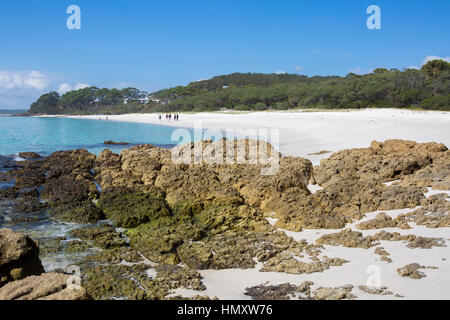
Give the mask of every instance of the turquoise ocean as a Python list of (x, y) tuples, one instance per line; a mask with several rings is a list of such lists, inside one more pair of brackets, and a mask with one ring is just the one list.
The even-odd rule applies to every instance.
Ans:
[(172, 127), (147, 124), (99, 120), (79, 119), (0, 116), (0, 155), (7, 156), (16, 154), (20, 152), (27, 152), (31, 151), (39, 153), (44, 156), (52, 152), (62, 150), (71, 150), (81, 148), (86, 149), (91, 152), (97, 154), (106, 148), (119, 152), (125, 146), (118, 146), (104, 145), (103, 142), (109, 140), (134, 144), (151, 144), (169, 148), (178, 143), (171, 140), (171, 134), (176, 129)]

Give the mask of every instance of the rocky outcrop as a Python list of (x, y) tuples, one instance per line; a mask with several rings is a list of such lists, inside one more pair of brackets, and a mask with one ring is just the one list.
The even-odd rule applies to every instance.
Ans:
[(196, 271), (187, 267), (162, 265), (155, 266), (154, 275), (148, 275), (149, 266), (142, 263), (130, 265), (102, 265), (87, 269), (82, 284), (92, 298), (97, 299), (112, 299), (143, 300), (166, 299), (172, 289), (182, 288), (202, 291), (206, 289), (201, 280), (201, 275)]
[(39, 258), (39, 249), (36, 243), (31, 239), (28, 236), (17, 233), (10, 229), (0, 229), (0, 287), (11, 281), (19, 280), (31, 275), (39, 275), (43, 273), (44, 269)]
[(42, 202), (38, 199), (37, 195), (33, 196), (32, 195), (30, 196), (23, 196), (18, 199), (16, 204), (14, 206), (14, 211), (17, 212), (26, 213), (30, 213), (39, 212), (46, 209), (47, 208), (47, 204)]
[[(426, 190), (417, 184), (386, 185), (382, 182), (409, 176), (421, 168), (425, 168), (437, 159), (443, 158), (447, 151), (445, 146), (436, 143), (422, 144), (398, 140), (390, 140), (383, 143), (373, 142), (370, 148), (346, 150), (332, 155), (313, 170), (310, 162), (306, 159), (291, 157), (280, 157), (278, 172), (268, 176), (260, 174), (264, 165), (253, 163), (249, 149), (252, 142), (248, 140), (240, 140), (232, 142), (222, 140), (217, 142), (203, 141), (178, 147), (170, 152), (150, 145), (138, 146), (125, 150), (118, 156), (107, 149), (101, 153), (95, 163), (96, 178), (104, 190), (114, 187), (124, 187), (147, 193), (155, 193), (155, 186), (165, 196), (165, 200), (172, 209), (188, 201), (198, 208), (207, 208), (211, 206), (246, 204), (264, 211), (274, 211), (278, 220), (276, 226), (297, 232), (304, 228), (341, 228), (355, 219), (361, 219), (365, 213), (377, 210), (390, 210), (404, 208), (413, 208), (419, 205), (424, 198), (423, 194)], [(236, 147), (243, 144), (247, 149), (240, 156), (233, 154), (231, 158), (238, 163), (227, 164), (227, 148)], [(316, 182), (326, 188), (313, 194), (307, 188), (309, 182)], [(172, 161), (172, 154), (179, 155), (178, 164)], [(195, 153), (195, 149), (204, 151), (198, 159)], [(268, 145), (269, 155), (275, 154), (271, 145)], [(398, 227), (407, 228), (407, 224), (399, 223)], [(195, 160), (204, 162), (195, 165)], [(189, 159), (192, 163), (184, 164)]]
[[(146, 191), (149, 186), (156, 186), (164, 191), (167, 202), (171, 207), (182, 201), (188, 200), (195, 203), (201, 203), (204, 207), (226, 204), (240, 204), (245, 203), (265, 209), (271, 209), (269, 205), (276, 201), (281, 202), (283, 193), (292, 188), (302, 189), (307, 195), (307, 187), (312, 171), (311, 163), (305, 159), (289, 157), (281, 158), (279, 171), (273, 176), (261, 176), (261, 169), (264, 165), (248, 165), (252, 160), (248, 149), (240, 159), (238, 153), (234, 154), (234, 164), (226, 164), (227, 141), (223, 140), (217, 142), (203, 141), (202, 150), (214, 150), (223, 145), (225, 153), (209, 157), (205, 156), (203, 163), (195, 164), (194, 152), (192, 152), (192, 163), (188, 164), (172, 162), (172, 155), (186, 151), (186, 145), (170, 151), (148, 145), (138, 146), (122, 151), (121, 156), (113, 155), (108, 149), (101, 153), (96, 162), (97, 179), (104, 190), (113, 187), (131, 187), (135, 189)], [(198, 146), (194, 143), (187, 145), (187, 149), (193, 151)], [(249, 148), (250, 140), (239, 140)], [(212, 161), (221, 158), (222, 164)], [(240, 142), (236, 141), (233, 145), (235, 149)], [(267, 145), (268, 150), (273, 150), (272, 146)], [(182, 162), (183, 156), (176, 160)]]
[[(450, 150), (446, 150), (432, 154), (432, 162), (431, 164), (416, 171), (413, 174), (403, 177), (400, 183), (402, 185), (411, 185), (425, 187), (430, 187), (436, 190), (450, 190)], [(443, 150), (446, 148), (441, 145), (440, 149)]]
[[(303, 195), (299, 192), (291, 193), (284, 193), (285, 201), (275, 209), (279, 220), (275, 226), (298, 232), (303, 228), (342, 228), (349, 222), (360, 219), (367, 213), (378, 210), (390, 210), (406, 208), (413, 208), (421, 204), (424, 198), (425, 187), (442, 187), (449, 189), (445, 182), (449, 177), (449, 152), (443, 144), (429, 143), (422, 144), (409, 141), (397, 140), (389, 140), (383, 143), (373, 141), (369, 148), (354, 149), (344, 150), (333, 154), (327, 159), (322, 160), (319, 166), (314, 167), (314, 178), (317, 183), (324, 188), (311, 195)], [(407, 224), (397, 220), (397, 227), (407, 228)], [(383, 183), (401, 179), (396, 183), (387, 185)]]
[(333, 246), (337, 246), (341, 245), (345, 247), (354, 248), (363, 248), (367, 249), (374, 246), (378, 245), (380, 243), (375, 243), (373, 238), (369, 236), (365, 238), (361, 232), (353, 231), (350, 229), (346, 229), (338, 233), (327, 234), (323, 236), (316, 240), (316, 243), (321, 244), (325, 244)]
[[(16, 210), (25, 213), (41, 211), (49, 205), (51, 214), (57, 219), (68, 222), (91, 223), (105, 218), (104, 213), (91, 202), (100, 195), (94, 182), (93, 167), (96, 156), (84, 150), (75, 150), (73, 151), (61, 151), (53, 153), (47, 157), (31, 161), (23, 161), (17, 169), (8, 173), (15, 181), (14, 187), (0, 192), (0, 197), (17, 198)], [(48, 203), (43, 204), (42, 199)]]
[[(365, 213), (380, 210), (390, 210), (404, 208), (413, 208), (417, 206), (424, 197), (422, 189), (417, 187), (386, 186), (381, 184), (356, 180), (347, 180), (337, 182), (326, 187), (326, 188), (308, 196), (295, 194), (284, 202), (276, 211), (275, 217), (279, 219), (274, 226), (294, 231), (301, 231), (302, 228), (318, 228), (336, 229), (343, 228), (348, 223), (363, 218)], [(285, 198), (290, 197), (286, 193)]]
[(18, 154), (19, 156), (20, 157), (27, 160), (33, 160), (40, 159), (41, 157), (38, 153), (32, 152), (22, 152)]
[(345, 300), (357, 298), (356, 296), (351, 293), (353, 289), (353, 285), (347, 285), (339, 287), (320, 287), (314, 290), (310, 287), (315, 284), (310, 281), (306, 281), (298, 285), (299, 286), (288, 283), (277, 285), (260, 285), (247, 288), (244, 294), (251, 297), (255, 300), (288, 300), (292, 299), (307, 300)]
[[(360, 232), (345, 228), (348, 224), (364, 218), (367, 212), (422, 207), (418, 210), (393, 218), (382, 212), (373, 219), (361, 221), (356, 226), (362, 230), (393, 228), (407, 229), (413, 223), (434, 227), (448, 226), (448, 203), (445, 194), (424, 198), (428, 188), (446, 186), (448, 149), (437, 143), (420, 144), (407, 141), (393, 140), (383, 143), (373, 142), (369, 148), (346, 150), (334, 154), (314, 168), (309, 160), (296, 157), (283, 157), (269, 144), (246, 139), (234, 141), (203, 141), (188, 144), (169, 150), (149, 145), (134, 146), (117, 154), (105, 149), (96, 157), (84, 150), (57, 152), (44, 159), (23, 162), (12, 174), (17, 185), (3, 194), (17, 199), (16, 208), (25, 213), (40, 210), (41, 198), (45, 199), (54, 218), (65, 221), (91, 223), (107, 218), (115, 225), (98, 224), (73, 230), (70, 234), (75, 238), (55, 243), (56, 250), (74, 253), (93, 251), (81, 264), (87, 293), (95, 299), (169, 299), (171, 290), (178, 288), (204, 290), (200, 275), (196, 270), (258, 267), (261, 272), (281, 272), (293, 274), (310, 274), (341, 266), (349, 261), (340, 258), (323, 256), (329, 245), (368, 249), (379, 245), (380, 241), (402, 241), (411, 249), (445, 246), (445, 240), (383, 231), (367, 236)], [(351, 286), (312, 289), (307, 285), (299, 287), (287, 284), (273, 287), (263, 286), (249, 288), (249, 294), (256, 298), (267, 298), (354, 299)], [(315, 242), (297, 241), (276, 228), (298, 231), (308, 228), (344, 229), (339, 232), (324, 235)], [(250, 150), (268, 150), (269, 159), (278, 159), (276, 170), (266, 174), (272, 162), (260, 163), (261, 155)], [(375, 251), (383, 261), (392, 262), (384, 249), (378, 247)], [(309, 192), (308, 185), (317, 183), (324, 188), (313, 193)], [(274, 227), (266, 220), (268, 216), (276, 220)], [(128, 228), (118, 232), (115, 227)]]
[(437, 194), (432, 196), (421, 201), (421, 207), (414, 211), (410, 213), (398, 217), (407, 221), (413, 222), (418, 225), (423, 225), (430, 228), (450, 227), (450, 201), (447, 201), (448, 195), (446, 194)]
[(316, 257), (312, 262), (308, 261), (310, 259), (304, 259), (307, 261), (302, 261), (303, 255), (297, 256), (291, 253), (295, 253), (295, 250), (286, 250), (269, 259), (263, 266), (260, 271), (263, 272), (282, 272), (292, 274), (308, 274), (322, 272), (332, 267), (337, 267), (349, 262), (349, 261), (339, 258), (331, 258), (325, 257), (321, 259)]
[(85, 300), (89, 298), (84, 288), (80, 287), (75, 288), (67, 287), (70, 282), (70, 276), (68, 275), (55, 273), (47, 273), (39, 276), (30, 276), (24, 279), (12, 282), (9, 283), (0, 289), (0, 300)]
[(12, 170), (16, 170), (20, 168), (21, 167), (19, 163), (18, 163), (11, 157), (0, 155), (0, 168), (3, 170), (9, 171)]
[(397, 232), (391, 233), (383, 230), (371, 236), (364, 237), (362, 233), (357, 231), (353, 231), (350, 229), (346, 229), (336, 233), (326, 234), (316, 240), (316, 243), (334, 246), (341, 246), (352, 248), (363, 248), (367, 249), (379, 245), (379, 241), (383, 240), (388, 241), (404, 241), (407, 243), (407, 247), (412, 249), (416, 248), (429, 249), (433, 247), (445, 247), (445, 239), (441, 238), (434, 238), (417, 236), (413, 234), (403, 235)]
[(108, 249), (117, 248), (121, 247), (126, 246), (126, 242), (121, 236), (121, 234), (117, 233), (115, 229), (111, 226), (106, 224), (101, 224), (103, 225), (92, 227), (78, 228), (71, 231), (70, 234), (72, 236), (84, 240), (92, 241), (94, 245), (103, 249)]
[(105, 143), (103, 144), (108, 145), (114, 145), (123, 146), (130, 145), (130, 143), (126, 142), (117, 142), (109, 140), (103, 142)]
[(403, 229), (410, 229), (411, 227), (407, 224), (406, 219), (403, 215), (401, 215), (394, 219), (387, 215), (383, 212), (378, 214), (374, 219), (359, 223), (356, 227), (361, 230), (378, 229), (388, 228), (392, 228), (397, 227)]
[(104, 213), (90, 202), (99, 196), (92, 172), (95, 156), (89, 153), (85, 150), (76, 150), (74, 151), (55, 152), (45, 159), (42, 169), (46, 174), (45, 182), (41, 193), (41, 197), (47, 200), (51, 208), (51, 214), (61, 220), (71, 222), (90, 223), (95, 222), (104, 218)]
[[(118, 226), (133, 227), (127, 232), (131, 245), (153, 261), (175, 264), (181, 261), (192, 267), (199, 268), (253, 267), (260, 243), (275, 238), (270, 235), (272, 229), (263, 216), (261, 209), (265, 211), (271, 210), (283, 202), (287, 192), (308, 195), (307, 186), (312, 173), (312, 166), (308, 160), (290, 157), (281, 158), (279, 171), (273, 176), (261, 176), (261, 169), (264, 165), (248, 165), (251, 155), (248, 150), (242, 154), (235, 153), (232, 158), (240, 163), (226, 164), (226, 153), (209, 153), (209, 157), (220, 157), (224, 163), (211, 163), (205, 155), (203, 164), (173, 162), (172, 155), (187, 149), (192, 150), (199, 147), (198, 143), (192, 143), (171, 151), (148, 145), (137, 146), (124, 150), (118, 155), (106, 150), (101, 153), (95, 162), (96, 179), (102, 188), (99, 204), (108, 217)], [(216, 142), (204, 141), (201, 150), (214, 150), (220, 146), (227, 148), (227, 140)], [(232, 142), (234, 148), (240, 143), (248, 147), (252, 143), (248, 140)], [(273, 255), (286, 247), (275, 244)], [(266, 143), (270, 155), (274, 152), (272, 147)]]
[(251, 287), (245, 289), (244, 295), (250, 296), (254, 300), (289, 300), (292, 298), (296, 298), (308, 300), (312, 299), (311, 294), (311, 288), (312, 282), (305, 281), (298, 286), (287, 283), (282, 284), (278, 285), (259, 285)]
[[(95, 161), (95, 176), (103, 191), (99, 203), (106, 215), (118, 225), (132, 227), (127, 233), (132, 246), (154, 261), (176, 264), (181, 261), (195, 268), (252, 267), (258, 250), (252, 250), (257, 240), (267, 239), (270, 228), (263, 220), (264, 212), (274, 211), (277, 219), (275, 226), (295, 231), (305, 228), (343, 228), (348, 223), (363, 217), (366, 212), (416, 207), (423, 202), (425, 189), (421, 186), (401, 184), (387, 185), (381, 183), (408, 176), (429, 165), (447, 151), (444, 146), (437, 144), (418, 144), (406, 141), (394, 140), (383, 143), (373, 142), (370, 148), (349, 150), (333, 155), (314, 170), (309, 160), (292, 157), (281, 157), (278, 170), (275, 174), (267, 176), (261, 174), (262, 165), (252, 162), (252, 155), (248, 148), (253, 142), (246, 140), (232, 142), (223, 140), (217, 142), (205, 141), (184, 145), (170, 151), (148, 145), (136, 146), (122, 151), (120, 155), (104, 150)], [(278, 255), (278, 265), (285, 265), (288, 272), (301, 272), (297, 270), (322, 270), (334, 264), (326, 261), (317, 261), (312, 265), (299, 266), (297, 261), (281, 263), (283, 250), (291, 249), (274, 245), (266, 259), (273, 259)], [(390, 227), (408, 228), (408, 219), (402, 216), (394, 220), (385, 215), (380, 215), (376, 219), (359, 224), (361, 229)], [(341, 241), (343, 245), (369, 248), (376, 245), (376, 238), (365, 238), (357, 233), (349, 233), (343, 239), (341, 235), (335, 240), (322, 238), (319, 242)], [(221, 247), (215, 244), (219, 239), (225, 243), (232, 241), (247, 250), (237, 261), (235, 251), (226, 245)], [(226, 164), (229, 147), (235, 148), (240, 144), (246, 146), (245, 153), (231, 155), (236, 164)], [(326, 188), (311, 195), (307, 185), (316, 181)], [(272, 147), (266, 144), (269, 155), (276, 155)], [(393, 235), (389, 238), (397, 240), (402, 237)], [(269, 271), (271, 265), (276, 266), (275, 262), (265, 266)], [(196, 148), (203, 151), (200, 155), (195, 153)], [(255, 145), (261, 149), (263, 143), (259, 142)], [(174, 163), (173, 155), (179, 156)], [(332, 171), (336, 166), (339, 172)]]
[(395, 180), (413, 174), (419, 170), (431, 165), (435, 159), (440, 159), (448, 153), (446, 145), (435, 143), (426, 143), (422, 144), (411, 141), (397, 140), (388, 140), (383, 143), (374, 141), (369, 148), (353, 149), (340, 151), (331, 155), (329, 159), (322, 160), (320, 164), (314, 172), (317, 183), (322, 186), (330, 185), (337, 181), (352, 179), (380, 182), (386, 182)]

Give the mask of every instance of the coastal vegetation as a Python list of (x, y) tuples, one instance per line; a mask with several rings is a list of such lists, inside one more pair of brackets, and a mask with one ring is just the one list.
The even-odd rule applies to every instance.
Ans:
[(90, 114), (97, 113), (114, 114), (138, 112), (174, 112), (233, 110), (241, 111), (260, 110), (285, 110), (299, 108), (318, 108), (331, 109), (354, 108), (381, 108), (385, 107), (426, 109), (435, 110), (450, 110), (450, 63), (442, 60), (433, 60), (424, 65), (421, 69), (409, 69), (403, 70), (379, 68), (368, 74), (362, 75), (350, 73), (344, 77), (334, 76), (320, 76), (308, 77), (303, 75), (289, 74), (234, 73), (229, 75), (217, 76), (207, 80), (193, 82), (187, 85), (158, 91), (150, 94), (134, 88), (127, 88), (123, 90), (92, 87), (68, 92), (60, 96), (57, 92), (51, 92), (43, 95), (30, 107), (29, 114), (45, 113), (50, 114)]

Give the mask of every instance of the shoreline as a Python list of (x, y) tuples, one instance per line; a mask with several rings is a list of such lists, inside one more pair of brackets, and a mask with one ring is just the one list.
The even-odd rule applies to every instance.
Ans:
[[(101, 120), (115, 121), (135, 123), (141, 123), (179, 128), (193, 128), (196, 123), (201, 123), (203, 129), (227, 130), (246, 129), (272, 129), (279, 130), (279, 150), (283, 155), (303, 157), (311, 160), (315, 166), (321, 159), (326, 158), (333, 152), (346, 149), (367, 147), (374, 140), (382, 142), (391, 139), (400, 139), (421, 142), (438, 142), (450, 147), (450, 112), (394, 109), (359, 109), (357, 110), (321, 111), (298, 110), (294, 111), (228, 112), (180, 113), (180, 120), (176, 122), (158, 119), (159, 113), (153, 113), (113, 115), (72, 115), (38, 116), (46, 118), (58, 117), (62, 118)], [(322, 151), (331, 151), (326, 153)]]

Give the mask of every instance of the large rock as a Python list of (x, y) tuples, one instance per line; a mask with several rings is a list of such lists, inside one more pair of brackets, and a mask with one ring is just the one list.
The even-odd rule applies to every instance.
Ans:
[(94, 181), (94, 175), (92, 171), (94, 167), (95, 155), (90, 153), (85, 150), (81, 150), (55, 152), (45, 159), (42, 169), (46, 174), (45, 182), (41, 192), (41, 197), (47, 200), (51, 208), (50, 213), (56, 218), (62, 221), (84, 223), (93, 223), (105, 218), (104, 214), (97, 206), (92, 203), (98, 196), (99, 192)]
[(404, 177), (399, 184), (404, 185), (411, 185), (425, 187), (431, 187), (437, 190), (450, 190), (450, 149), (444, 152), (440, 152), (433, 156), (433, 163), (425, 167), (418, 170), (412, 174)]
[[(216, 142), (208, 141), (202, 141), (185, 145), (168, 150), (148, 145), (136, 146), (122, 151), (119, 156), (108, 150), (103, 151), (96, 160), (95, 165), (96, 178), (103, 190), (115, 187), (122, 187), (129, 188), (147, 193), (153, 192), (152, 185), (160, 188), (165, 194), (165, 200), (173, 208), (186, 201), (200, 205), (205, 208), (212, 206), (225, 205), (238, 205), (244, 203), (267, 210), (273, 210), (279, 203), (283, 202), (285, 193), (296, 194), (300, 197), (309, 194), (307, 186), (311, 178), (313, 169), (310, 161), (301, 158), (287, 157), (281, 157), (270, 144), (247, 139), (232, 141), (221, 140)], [(266, 150), (269, 158), (280, 159), (277, 170), (271, 175), (264, 175), (262, 170), (271, 166), (260, 163), (263, 159), (257, 153), (256, 160), (251, 151), (252, 144), (262, 150)], [(194, 158), (196, 147), (203, 151), (201, 159)], [(227, 153), (230, 152), (233, 163), (227, 164)], [(240, 145), (245, 148), (243, 153), (238, 152)]]
[(96, 156), (90, 153), (83, 149), (80, 149), (72, 151), (61, 151), (55, 152), (51, 154), (45, 159), (45, 163), (43, 166), (47, 173), (46, 180), (57, 178), (64, 175), (69, 175), (75, 177), (79, 176), (79, 178), (84, 177), (91, 178), (89, 175), (93, 167)]
[(8, 282), (21, 279), (31, 275), (39, 275), (43, 273), (44, 269), (39, 258), (39, 249), (36, 243), (27, 236), (14, 232), (13, 230), (4, 228), (5, 229), (0, 229), (0, 287)]
[(32, 152), (22, 152), (18, 154), (19, 156), (20, 157), (27, 160), (33, 160), (40, 159), (41, 157), (38, 153)]
[(326, 186), (338, 181), (350, 179), (356, 179), (380, 182), (386, 182), (402, 178), (430, 165), (434, 160), (442, 157), (447, 151), (446, 145), (435, 143), (417, 143), (412, 141), (396, 140), (388, 140), (383, 143), (374, 141), (369, 148), (351, 149), (340, 151), (332, 154), (330, 158), (322, 160), (319, 166), (315, 168), (314, 175), (318, 184), (322, 186)]
[[(104, 213), (90, 202), (98, 197), (99, 192), (95, 183), (93, 170), (96, 156), (82, 149), (71, 151), (60, 151), (53, 153), (47, 157), (32, 161), (23, 161), (18, 169), (9, 173), (15, 179), (14, 187), (0, 193), (0, 197), (11, 198), (21, 198), (15, 208), (22, 212), (33, 212), (45, 209), (47, 205), (40, 205), (40, 198), (46, 200), (50, 208), (50, 213), (57, 219), (69, 222), (89, 223), (104, 219)], [(31, 195), (21, 194), (25, 191), (32, 189), (38, 191)], [(37, 156), (32, 154), (24, 154), (24, 156), (30, 157)]]
[(274, 210), (278, 214), (274, 217), (280, 218), (275, 225), (279, 227), (294, 231), (299, 231), (303, 228), (319, 228), (336, 229), (343, 228), (348, 223), (363, 218), (365, 213), (372, 212), (378, 210), (390, 210), (406, 208), (416, 208), (424, 197), (423, 192), (426, 191), (418, 187), (388, 186), (379, 183), (348, 179), (343, 181), (336, 182), (317, 192), (308, 196), (299, 197), (298, 195), (291, 196)]
[(84, 300), (89, 299), (85, 289), (81, 287), (70, 287), (67, 285), (72, 283), (69, 275), (54, 273), (47, 273), (39, 276), (31, 276), (24, 279), (12, 282), (9, 283), (0, 289), (0, 300)]
[[(383, 143), (373, 141), (369, 148), (353, 149), (344, 150), (333, 154), (330, 158), (322, 160), (319, 166), (314, 167), (314, 179), (323, 189), (311, 195), (301, 196), (299, 192), (285, 192), (281, 202), (271, 202), (279, 220), (275, 226), (295, 231), (299, 231), (303, 228), (343, 228), (348, 223), (363, 218), (365, 213), (380, 210), (390, 210), (408, 208), (413, 208), (420, 205), (426, 191), (424, 187), (449, 188), (450, 178), (450, 155), (445, 145), (434, 143), (418, 143), (410, 141), (396, 140), (389, 140)], [(395, 180), (400, 180), (391, 184), (384, 184)]]
[(45, 180), (45, 174), (39, 166), (40, 162), (27, 162), (21, 170), (17, 171), (15, 178), (15, 186), (19, 188), (28, 188), (37, 187), (43, 184)]

